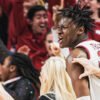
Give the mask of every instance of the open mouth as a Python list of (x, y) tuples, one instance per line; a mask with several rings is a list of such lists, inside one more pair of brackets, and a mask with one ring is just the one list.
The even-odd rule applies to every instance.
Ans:
[(46, 29), (47, 27), (47, 25), (45, 24), (40, 24), (40, 28), (42, 29)]
[(63, 38), (61, 37), (60, 36), (58, 41), (61, 46), (62, 42)]

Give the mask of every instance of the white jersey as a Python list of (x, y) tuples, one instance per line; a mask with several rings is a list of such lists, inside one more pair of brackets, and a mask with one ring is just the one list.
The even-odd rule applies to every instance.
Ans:
[[(94, 67), (100, 68), (100, 43), (96, 41), (92, 40), (87, 40), (89, 41), (85, 41), (77, 45), (76, 47), (80, 47), (85, 49), (87, 53), (88, 57), (88, 58), (91, 62), (92, 64), (93, 62)], [(100, 79), (93, 75), (90, 75), (89, 78), (90, 91), (91, 95), (91, 100), (100, 100)]]

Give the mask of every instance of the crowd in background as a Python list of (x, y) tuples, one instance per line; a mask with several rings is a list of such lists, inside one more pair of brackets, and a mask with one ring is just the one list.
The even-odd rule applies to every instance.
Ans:
[[(94, 68), (94, 66), (100, 66), (100, 0), (0, 0), (0, 64), (0, 89), (1, 93), (0, 100), (59, 100), (77, 100), (93, 100), (100, 100), (96, 99), (96, 93), (98, 94), (99, 91), (94, 92), (99, 86), (95, 87), (94, 84), (95, 84), (94, 77), (95, 76), (91, 77), (91, 75), (95, 75), (96, 77), (100, 77), (100, 72), (98, 67)], [(96, 63), (99, 61), (99, 65), (95, 64), (91, 65), (87, 59), (84, 58), (90, 59)], [(90, 41), (94, 40), (98, 42), (88, 42), (81, 44), (80, 43), (84, 41)], [(94, 48), (96, 48), (95, 51), (91, 49), (90, 44)], [(90, 84), (91, 87), (88, 86), (88, 81), (91, 81)], [(67, 48), (62, 51), (61, 48)], [(7, 95), (8, 99), (4, 96), (2, 95)], [(96, 80), (99, 82), (99, 79), (95, 79)], [(89, 13), (88, 10), (92, 10)], [(92, 50), (94, 54), (88, 52), (92, 52)], [(99, 54), (95, 54), (96, 51)], [(83, 71), (85, 67), (86, 71)], [(89, 78), (85, 77), (89, 75)], [(91, 93), (92, 96), (88, 95)], [(77, 68), (76, 65), (79, 64)], [(91, 69), (90, 71), (89, 66)], [(76, 16), (73, 15), (76, 14)], [(83, 59), (77, 59), (82, 58)], [(65, 62), (66, 59), (66, 64)], [(40, 77), (40, 82), (39, 80)]]

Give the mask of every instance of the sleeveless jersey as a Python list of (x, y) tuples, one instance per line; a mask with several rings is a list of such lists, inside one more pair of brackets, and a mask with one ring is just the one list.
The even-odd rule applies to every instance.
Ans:
[[(87, 53), (88, 57), (88, 58), (90, 61), (94, 66), (95, 67), (100, 68), (100, 43), (96, 41), (92, 40), (87, 40), (89, 41), (85, 41), (77, 45), (76, 47), (83, 48), (84, 48)], [(90, 91), (91, 100), (100, 100), (100, 79), (97, 77), (93, 75), (89, 75), (89, 79)]]

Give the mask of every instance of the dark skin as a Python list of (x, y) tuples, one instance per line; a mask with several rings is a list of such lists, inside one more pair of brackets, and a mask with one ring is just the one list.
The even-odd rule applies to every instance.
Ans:
[(69, 74), (71, 78), (73, 85), (74, 90), (76, 94), (77, 98), (80, 97), (84, 96), (88, 96), (90, 95), (89, 90), (88, 82), (87, 78), (82, 78), (80, 81), (79, 77), (81, 73), (82, 74), (84, 72), (84, 68), (81, 65), (77, 64), (72, 64), (72, 59), (78, 57), (83, 57), (87, 58), (87, 53), (83, 50), (80, 48), (75, 48), (75, 46), (84, 40), (87, 39), (87, 35), (85, 34), (84, 33), (84, 27), (79, 27), (68, 18), (69, 19), (65, 18), (63, 18), (58, 22), (58, 26), (59, 32), (58, 31), (59, 38), (59, 42), (61, 47), (70, 47), (72, 50), (67, 60), (67, 71)]
[(3, 61), (0, 65), (0, 80), (2, 81), (6, 81), (13, 78), (18, 76), (16, 66), (14, 65), (9, 65), (11, 58), (10, 56), (9, 56), (5, 58), (4, 63)]
[(75, 91), (77, 97), (85, 96), (89, 95), (89, 89), (88, 82), (87, 78), (82, 78), (80, 81), (79, 77), (81, 73), (82, 74), (84, 71), (84, 69), (80, 64), (76, 63), (72, 64), (72, 58), (83, 57), (87, 58), (87, 56), (85, 52), (81, 49), (79, 48), (75, 48), (77, 49), (72, 50), (70, 54), (67, 59), (67, 64), (68, 68), (67, 66), (67, 71), (69, 74), (72, 80), (73, 87)]
[[(0, 65), (0, 81), (5, 82), (11, 79), (16, 78), (21, 76), (22, 78), (20, 80), (12, 82), (8, 84), (3, 86), (2, 84), (2, 86), (0, 85), (7, 94), (8, 92), (10, 96), (14, 98), (14, 100), (33, 100), (34, 97), (34, 100), (36, 100), (36, 99), (34, 95), (34, 89), (31, 82), (27, 79), (29, 78), (25, 78), (24, 75), (20, 75), (19, 73), (20, 73), (18, 69), (18, 66), (15, 64), (11, 64), (11, 62), (13, 58), (10, 56), (9, 56), (4, 59), (4, 60)], [(1, 96), (0, 98), (3, 97), (4, 99), (0, 99), (0, 100), (8, 100), (4, 98), (8, 97), (7, 96), (5, 97), (2, 96), (3, 94), (1, 93)], [(13, 100), (11, 99), (9, 98), (9, 100)]]

